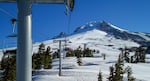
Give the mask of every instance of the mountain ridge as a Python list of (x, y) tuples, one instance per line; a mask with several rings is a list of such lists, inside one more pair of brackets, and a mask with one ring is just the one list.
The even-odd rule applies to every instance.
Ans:
[(110, 23), (108, 23), (104, 21), (100, 22), (90, 22), (84, 25), (77, 27), (73, 33), (71, 34), (75, 34), (84, 32), (89, 31), (95, 29), (106, 32), (108, 35), (113, 36), (118, 39), (128, 40), (132, 40), (142, 45), (143, 46), (150, 46), (149, 42), (150, 40), (150, 35), (149, 33), (135, 32), (131, 32), (127, 30), (122, 29), (119, 27), (115, 26)]

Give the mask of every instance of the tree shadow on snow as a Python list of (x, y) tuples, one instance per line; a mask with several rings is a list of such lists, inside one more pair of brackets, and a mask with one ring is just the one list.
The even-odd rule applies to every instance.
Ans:
[(82, 66), (90, 66), (97, 65), (99, 64), (91, 63), (87, 63)]

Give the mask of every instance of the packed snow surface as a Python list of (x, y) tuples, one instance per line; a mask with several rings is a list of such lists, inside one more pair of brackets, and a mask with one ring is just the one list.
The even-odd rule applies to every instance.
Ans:
[[(77, 63), (77, 58), (75, 57), (66, 57), (62, 58), (62, 76), (58, 76), (59, 66), (59, 59), (53, 59), (52, 68), (53, 69), (46, 69), (36, 70), (32, 78), (33, 81), (97, 81), (99, 71), (102, 71), (103, 81), (108, 81), (107, 79), (109, 75), (109, 67), (115, 64), (117, 60), (118, 56), (121, 52), (118, 50), (119, 48), (128, 47), (137, 47), (140, 45), (130, 40), (126, 40), (116, 39), (115, 37), (107, 35), (105, 32), (95, 29), (88, 31), (72, 35), (66, 38), (70, 42), (67, 42), (67, 47), (74, 49), (75, 49), (80, 46), (83, 48), (85, 43), (87, 48), (99, 50), (99, 53), (95, 53), (94, 56), (95, 57), (87, 57), (81, 58), (83, 63), (80, 67)], [(147, 53), (146, 59), (146, 63), (139, 63), (135, 64), (125, 63), (125, 66), (123, 67), (129, 66), (132, 68), (133, 74), (133, 75), (136, 79), (136, 81), (149, 81), (150, 77), (150, 69), (149, 71), (150, 63), (150, 55), (148, 54)], [(55, 51), (59, 46), (58, 42), (56, 43), (55, 44), (54, 40), (48, 40), (42, 42), (47, 46), (45, 47), (50, 46), (52, 49), (52, 51)], [(36, 42), (33, 46), (33, 52), (38, 52), (39, 44), (40, 46), (41, 42), (37, 43)], [(106, 54), (106, 59), (104, 60), (102, 56), (102, 54)], [(127, 81), (126, 74), (124, 80), (125, 81)], [(54, 39), (56, 40), (65, 39), (65, 38), (61, 38), (59, 39)], [(0, 55), (2, 56), (2, 51), (0, 51)], [(62, 47), (64, 44), (66, 43), (62, 43)]]
[[(62, 76), (58, 76), (58, 59), (55, 59), (53, 63), (53, 69), (48, 70), (44, 70), (36, 71), (34, 76), (33, 77), (33, 81), (97, 81), (97, 79), (99, 71), (103, 72), (102, 73), (103, 79), (103, 81), (107, 81), (107, 80), (109, 73), (109, 66), (112, 66), (116, 61), (117, 57), (113, 57), (117, 55), (115, 53), (110, 56), (107, 56), (107, 59), (105, 60), (104, 61), (100, 54), (96, 54), (95, 56), (97, 57), (87, 58), (82, 58), (83, 64), (82, 66), (78, 66), (76, 62), (77, 59), (74, 57), (67, 57), (62, 60)], [(136, 81), (149, 81), (150, 75), (149, 77), (150, 73), (149, 67), (150, 65), (149, 63), (143, 64), (144, 63), (134, 64), (130, 64), (126, 63), (125, 65), (131, 67), (133, 71), (133, 75), (136, 79)], [(125, 81), (127, 81), (125, 77), (124, 80)], [(150, 62), (150, 57), (149, 60)]]
[[(93, 30), (84, 32), (67, 37), (66, 39), (67, 39), (72, 42), (71, 43), (67, 43), (67, 47), (69, 47), (73, 49), (75, 49), (79, 46), (81, 46), (83, 49), (84, 44), (87, 44), (87, 48), (88, 47), (91, 49), (95, 49), (100, 51), (100, 53), (96, 54), (95, 52), (94, 57), (86, 57), (82, 58), (82, 62), (83, 62), (82, 66), (79, 66), (77, 63), (77, 58), (75, 57), (68, 57), (62, 58), (62, 76), (60, 76), (58, 75), (59, 63), (59, 59), (54, 59), (52, 64), (53, 68), (51, 69), (45, 70), (47, 69), (35, 71), (34, 75), (33, 76), (33, 81), (97, 81), (99, 71), (102, 71), (103, 81), (107, 81), (107, 79), (109, 75), (109, 67), (115, 64), (120, 53), (120, 52), (118, 49), (122, 47), (137, 47), (140, 45), (130, 40), (126, 40), (126, 41), (119, 39), (117, 39), (111, 36), (108, 36), (105, 32), (95, 29)], [(136, 81), (149, 81), (150, 77), (150, 69), (149, 71), (150, 63), (150, 55), (147, 55), (146, 58), (146, 63), (139, 63), (135, 64), (125, 63), (125, 65), (124, 67), (130, 66), (132, 68), (133, 74), (133, 75), (136, 79)], [(43, 42), (48, 46), (52, 46), (50, 47), (56, 48), (58, 47), (58, 43), (52, 43), (53, 41), (51, 40)], [(106, 59), (104, 60), (103, 61), (102, 54), (106, 54)], [(124, 81), (127, 81), (126, 75), (124, 75)], [(38, 44), (37, 45), (33, 45), (37, 48)], [(60, 38), (63, 39), (65, 38)], [(36, 50), (38, 49), (33, 49)]]

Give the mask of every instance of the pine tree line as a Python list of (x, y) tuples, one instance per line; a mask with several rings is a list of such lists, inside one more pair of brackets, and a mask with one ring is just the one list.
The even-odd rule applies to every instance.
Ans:
[(132, 75), (132, 71), (130, 66), (129, 68), (129, 66), (124, 69), (123, 68), (124, 64), (123, 60), (124, 62), (123, 56), (121, 53), (118, 58), (118, 60), (116, 64), (114, 65), (116, 66), (110, 66), (110, 74), (108, 78), (109, 81), (123, 81), (123, 76), (126, 72), (127, 73), (127, 77), (128, 81), (135, 81), (135, 79)]
[[(32, 57), (33, 58), (32, 61), (32, 65), (33, 69), (41, 69), (42, 65), (44, 69), (48, 69), (52, 67), (51, 65), (52, 61), (51, 55), (50, 53), (50, 49), (49, 45), (45, 51), (45, 46), (42, 42), (42, 44), (40, 44), (38, 53), (34, 53)], [(1, 62), (1, 67), (0, 69), (4, 71), (2, 74), (2, 78), (1, 76), (0, 81), (16, 81), (16, 56), (14, 55), (9, 55), (9, 54), (6, 56), (4, 55)]]
[(43, 69), (41, 68), (46, 69), (48, 69), (52, 68), (51, 63), (52, 65), (52, 56), (50, 52), (51, 51), (51, 47), (50, 49), (49, 45), (45, 51), (45, 46), (42, 42), (39, 46), (39, 49), (38, 53), (34, 53), (32, 57), (32, 68), (35, 69)]
[(123, 79), (123, 72), (124, 74), (123, 69), (124, 64), (123, 61), (121, 53), (118, 58), (118, 60), (116, 64), (114, 65), (116, 66), (111, 66), (110, 69), (110, 76), (108, 78), (109, 81), (122, 81)]
[(91, 48), (85, 48), (83, 51), (82, 48), (80, 46), (74, 50), (70, 50), (66, 53), (66, 57), (71, 57), (76, 56), (77, 58), (80, 57), (93, 57), (93, 53), (98, 52), (94, 50), (89, 49)]
[(9, 54), (7, 58), (5, 57), (2, 58), (1, 66), (1, 70), (5, 71), (2, 73), (2, 78), (1, 76), (0, 81), (16, 81), (16, 56), (11, 56), (10, 58)]
[(146, 49), (143, 47), (138, 47), (133, 50), (135, 53), (135, 54), (131, 56), (130, 53), (130, 51), (131, 49), (125, 47), (123, 50), (123, 48), (119, 49), (121, 50), (121, 54), (123, 54), (124, 58), (125, 61), (129, 63), (139, 63), (137, 62), (145, 63), (146, 53)]
[(93, 52), (91, 49), (87, 48), (86, 47), (83, 51), (82, 48), (79, 46), (77, 49), (68, 51), (66, 54), (66, 57), (76, 56), (77, 58), (77, 63), (80, 67), (82, 64), (82, 57), (93, 57), (93, 53), (97, 51), (93, 50)]

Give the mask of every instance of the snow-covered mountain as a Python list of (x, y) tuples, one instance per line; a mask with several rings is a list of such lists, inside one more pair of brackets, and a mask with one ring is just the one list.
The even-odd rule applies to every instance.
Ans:
[[(95, 48), (100, 49), (98, 48), (107, 49), (113, 49), (111, 48), (118, 50), (118, 49), (126, 46), (129, 47), (139, 47), (137, 46), (141, 45), (134, 41), (136, 40), (134, 39), (143, 41), (145, 40), (148, 41), (150, 38), (150, 34), (140, 33), (136, 33), (130, 32), (126, 30), (122, 29), (111, 24), (104, 21), (101, 22), (90, 22), (85, 25), (78, 27), (72, 34), (67, 36), (66, 39), (70, 41), (71, 42), (73, 43), (68, 44), (68, 47), (71, 47), (73, 49), (77, 48), (79, 46), (83, 46), (83, 44), (87, 44), (90, 48)], [(53, 39), (44, 41), (43, 42), (46, 46), (51, 46), (53, 48), (58, 48), (58, 44), (52, 42), (56, 39)], [(33, 52), (37, 52), (38, 50), (38, 48), (41, 43), (42, 42), (36, 42), (38, 43), (33, 44)], [(62, 38), (65, 36), (65, 33), (61, 32), (59, 35), (54, 37), (55, 38), (60, 39), (64, 39), (66, 38)]]
[[(92, 22), (85, 25), (79, 27), (70, 35), (65, 38), (61, 37), (57, 39), (55, 39), (44, 41), (42, 42), (47, 46), (51, 46), (53, 50), (53, 48), (59, 48), (58, 43), (54, 43), (53, 40), (63, 40), (65, 39), (70, 40), (68, 41), (66, 46), (70, 48), (75, 49), (79, 46), (81, 46), (81, 48), (84, 48), (84, 44), (86, 44), (86, 48), (87, 47), (91, 49), (95, 49), (100, 51), (100, 53), (96, 54), (94, 54), (94, 57), (86, 57), (82, 58), (83, 64), (82, 66), (78, 66), (77, 61), (78, 60), (74, 57), (66, 57), (63, 59), (62, 60), (62, 72), (63, 76), (58, 76), (59, 60), (60, 59), (54, 59), (52, 64), (53, 68), (49, 70), (43, 70), (37, 71), (33, 77), (33, 81), (47, 81), (51, 80), (56, 81), (99, 81), (96, 79), (100, 69), (102, 71), (103, 81), (108, 81), (107, 79), (109, 75), (109, 67), (113, 65), (117, 62), (118, 54), (119, 56), (120, 52), (119, 48), (130, 47), (137, 47), (141, 45), (134, 41), (133, 41), (132, 37), (125, 35), (132, 35), (138, 40), (142, 40), (140, 41), (146, 40), (147, 42), (148, 38), (147, 34), (143, 33), (135, 33), (124, 30), (105, 22)], [(150, 61), (150, 55), (148, 54), (147, 53), (146, 59), (146, 63), (139, 63), (135, 64), (127, 63), (124, 64), (124, 67), (130, 66), (131, 67), (133, 71), (133, 75), (136, 79), (136, 81), (149, 81), (150, 69), (149, 71)], [(36, 52), (40, 43), (36, 43), (35, 45), (34, 43), (34, 52)], [(106, 54), (106, 60), (103, 60), (102, 55), (102, 54)], [(124, 75), (124, 80), (122, 81), (127, 81), (126, 75)], [(62, 43), (63, 46), (66, 43)], [(126, 36), (126, 38), (123, 37)], [(145, 36), (146, 36), (146, 37), (142, 37)], [(140, 67), (140, 71), (139, 69)]]
[[(99, 53), (95, 53), (93, 57), (86, 57), (82, 58), (83, 64), (82, 66), (78, 66), (78, 65), (76, 61), (78, 60), (74, 57), (66, 57), (62, 59), (62, 72), (63, 76), (58, 76), (59, 60), (60, 59), (54, 59), (53, 58), (52, 69), (39, 70), (32, 76), (33, 81), (50, 81), (48, 80), (56, 81), (97, 81), (97, 76), (99, 72), (100, 69), (103, 77), (103, 81), (107, 81), (107, 79), (109, 75), (109, 67), (113, 65), (117, 62), (118, 54), (119, 56), (120, 52), (119, 48), (130, 47), (137, 47), (145, 44), (140, 43), (145, 42), (149, 43), (150, 38), (150, 34), (148, 33), (131, 32), (127, 30), (122, 29), (104, 21), (102, 22), (91, 22), (81, 26), (76, 29), (72, 34), (67, 36), (63, 38), (64, 34), (65, 33), (61, 33), (59, 34), (61, 35), (54, 37), (58, 39), (52, 39), (41, 42), (34, 43), (33, 46), (33, 52), (38, 52), (39, 46), (41, 43), (45, 43), (45, 47), (49, 46), (53, 49), (51, 50), (54, 51), (59, 47), (58, 41), (56, 44), (54, 41), (55, 40), (65, 39), (69, 40), (66, 44), (66, 47), (73, 49), (75, 49), (79, 46), (81, 46), (81, 48), (84, 48), (84, 44), (86, 44), (86, 48), (87, 47), (91, 49), (99, 50)], [(129, 66), (131, 67), (133, 71), (133, 75), (136, 79), (136, 81), (149, 81), (150, 76), (150, 72), (149, 68), (150, 64), (150, 54), (146, 54), (146, 63), (139, 63), (135, 64), (125, 63), (124, 67)], [(104, 60), (103, 61), (102, 54), (106, 54), (106, 59)], [(2, 58), (2, 50), (0, 50), (0, 55)], [(127, 81), (126, 75), (123, 76), (125, 76), (124, 81)], [(62, 46), (64, 46), (65, 44), (63, 41)]]
[(132, 40), (140, 44), (146, 46), (144, 45), (148, 45), (149, 47), (150, 43), (149, 40), (150, 42), (150, 34), (148, 33), (135, 32), (131, 32), (127, 30), (122, 29), (118, 27), (104, 21), (100, 22), (90, 22), (85, 25), (83, 25), (77, 28), (74, 32), (74, 34), (83, 32), (88, 31), (95, 29), (106, 32), (108, 34), (106, 35), (112, 36), (118, 39), (128, 40)]
[[(132, 47), (142, 45), (146, 46), (150, 46), (150, 34), (148, 33), (132, 32), (131, 32), (127, 30), (122, 29), (118, 27), (104, 21), (100, 22), (96, 22), (96, 21), (94, 22), (90, 22), (86, 24), (76, 28), (74, 32), (66, 37), (64, 37), (66, 33), (62, 32), (58, 35), (54, 37), (51, 40), (43, 41), (46, 45), (46, 46), (50, 46), (54, 48), (56, 48), (59, 46), (54, 43), (53, 44), (53, 40), (62, 39), (68, 39), (68, 40), (73, 43), (67, 44), (71, 46), (68, 47), (76, 48), (81, 45), (82, 47), (85, 43), (91, 47), (95, 48), (96, 46), (97, 46), (103, 47), (102, 46), (106, 47), (102, 49), (109, 48), (106, 46), (111, 46), (113, 48), (118, 48), (116, 49), (127, 46)], [(40, 43), (37, 43), (32, 46), (34, 46), (33, 51), (34, 49), (36, 53), (38, 49), (38, 47)], [(91, 46), (90, 45), (91, 43)]]

